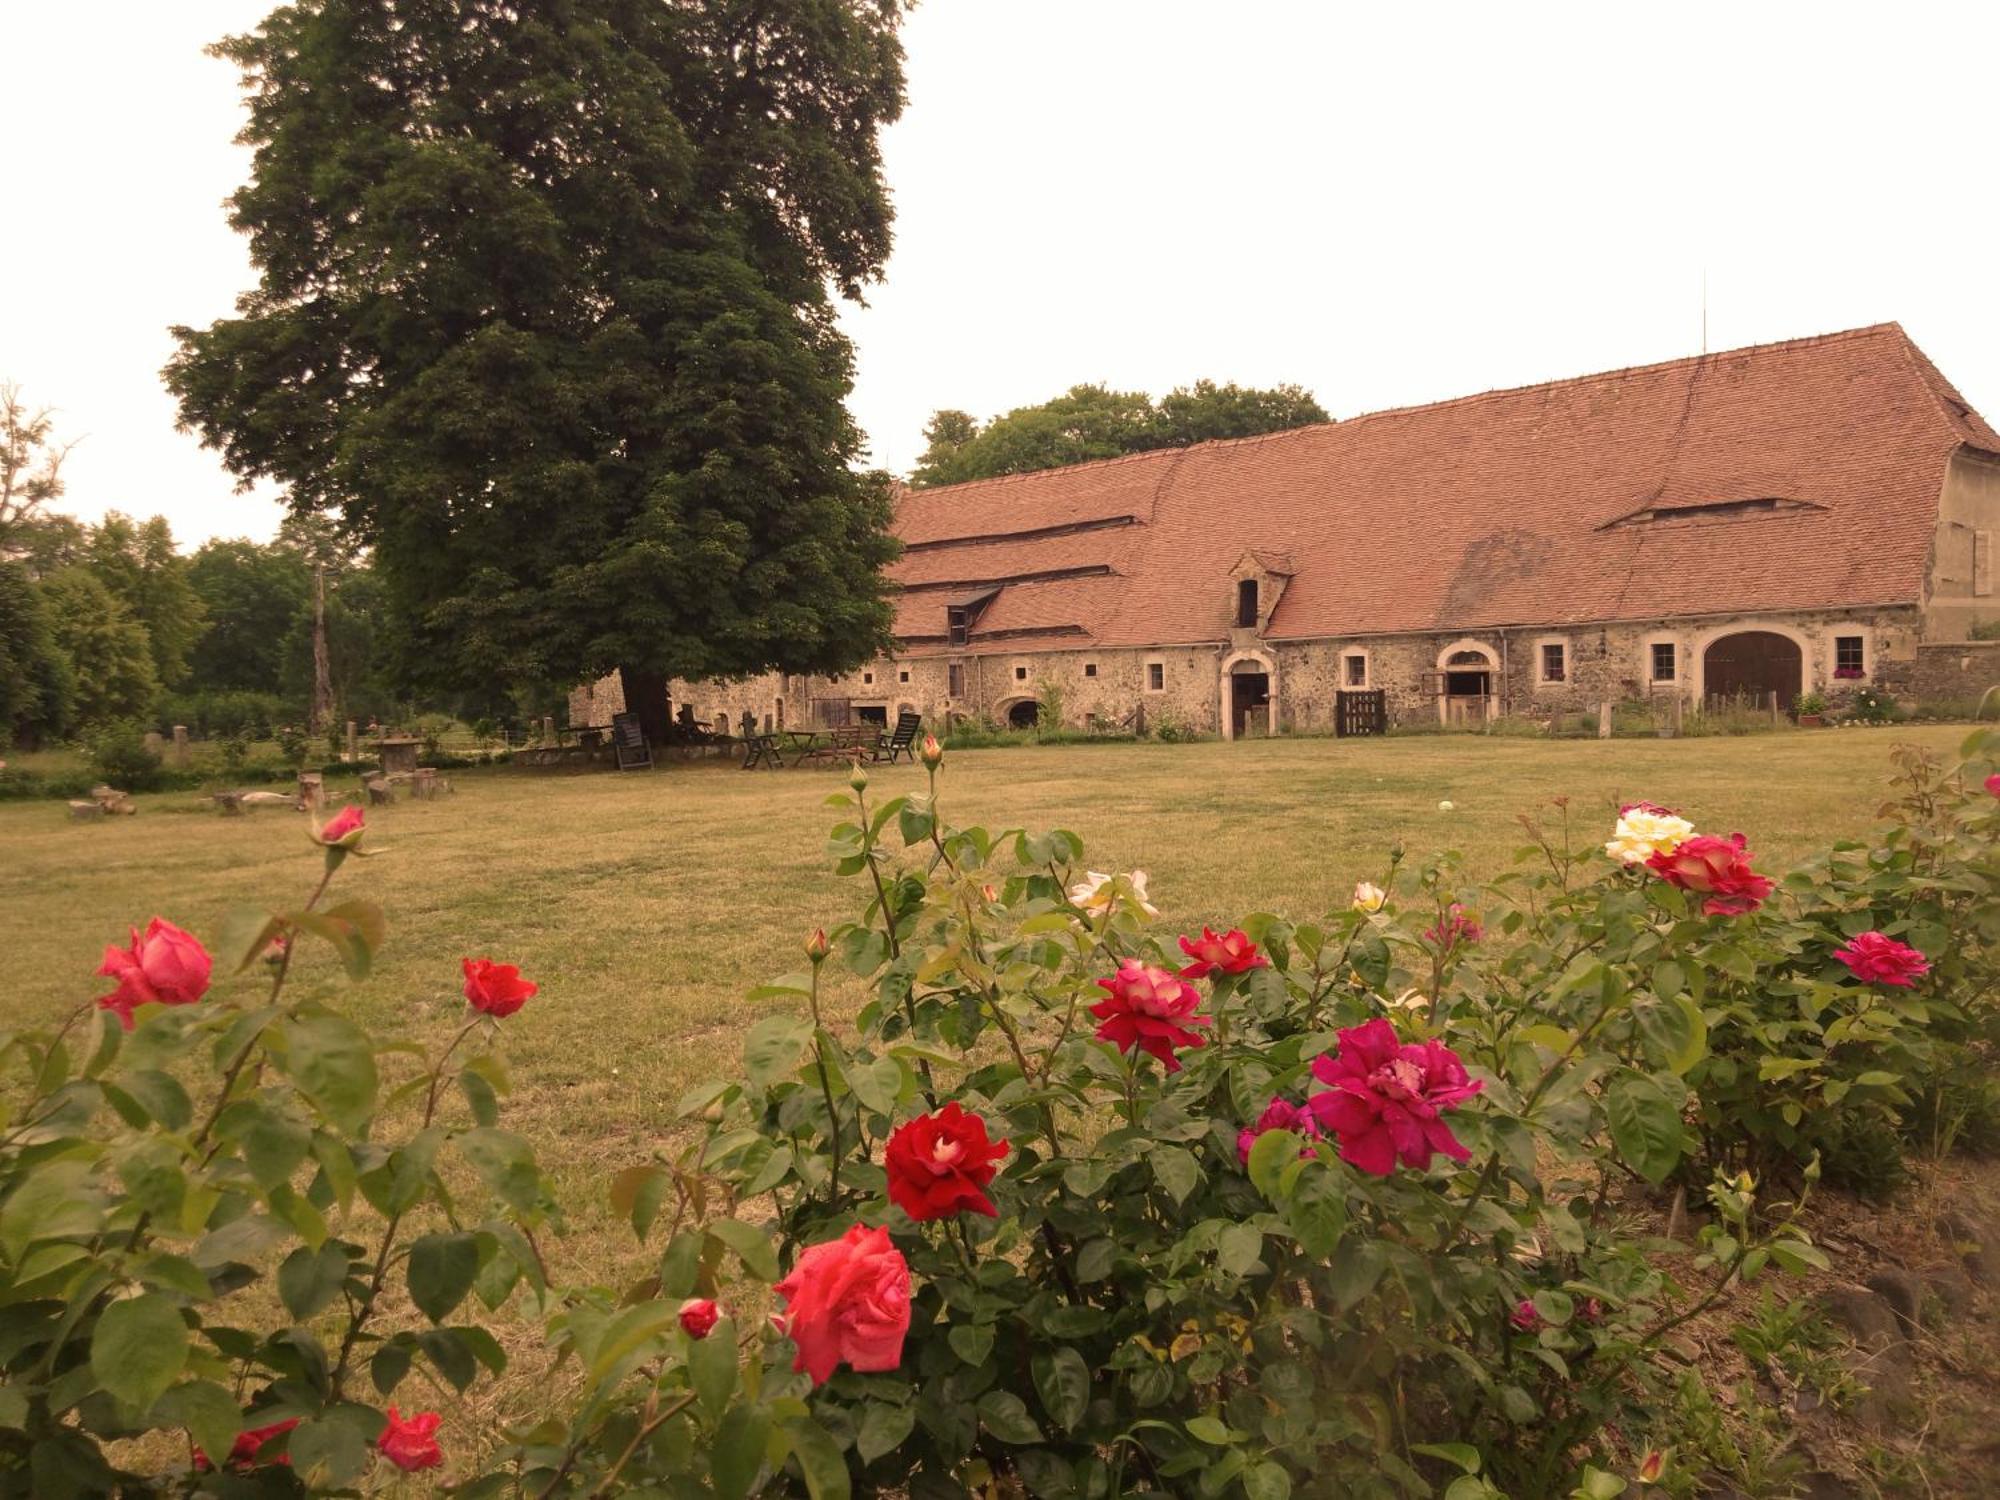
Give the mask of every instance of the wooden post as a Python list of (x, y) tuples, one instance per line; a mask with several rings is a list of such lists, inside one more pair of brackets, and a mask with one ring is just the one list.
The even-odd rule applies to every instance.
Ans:
[(1781, 719), (1781, 712), (1779, 706), (1779, 693), (1775, 690), (1771, 690), (1768, 696), (1773, 725), (1778, 725)]
[(347, 720), (346, 725), (346, 759), (351, 762), (358, 759), (358, 726), (356, 720)]
[(189, 751), (188, 731), (185, 725), (174, 725), (173, 730), (174, 756), (176, 765), (185, 769), (188, 763)]
[(541, 721), (542, 743), (552, 745), (557, 743), (554, 721), (552, 716), (544, 716)]
[(1682, 736), (1684, 725), (1685, 699), (1683, 695), (1677, 691), (1673, 696), (1671, 702), (1671, 719), (1674, 737)]
[(1610, 701), (1604, 701), (1599, 704), (1598, 727), (1598, 739), (1608, 739), (1612, 737), (1612, 714), (1613, 706)]

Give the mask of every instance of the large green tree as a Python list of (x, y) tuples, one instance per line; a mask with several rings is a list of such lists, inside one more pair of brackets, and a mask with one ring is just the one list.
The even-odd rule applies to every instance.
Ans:
[(1331, 420), (1310, 393), (1292, 384), (1262, 390), (1202, 380), (1189, 387), (1176, 388), (1156, 404), (1143, 392), (1118, 392), (1099, 385), (1081, 384), (1045, 403), (1016, 409), (980, 427), (967, 413), (949, 408), (935, 412), (925, 428), (926, 446), (910, 478), (918, 486), (948, 484), (1025, 472), (1222, 438), (1246, 437)]
[(307, 615), (311, 575), (297, 551), (238, 538), (207, 541), (190, 559), (188, 582), (203, 605), (208, 625), (191, 653), (192, 687), (205, 691), (277, 691), (286, 656), (286, 644), (297, 623)]
[(0, 745), (32, 749), (68, 730), (74, 712), (75, 676), (69, 658), (59, 644), (47, 604), (25, 566), (17, 562), (0, 560)]
[(147, 716), (158, 696), (159, 686), (146, 627), (90, 567), (79, 565), (59, 569), (38, 584), (54, 637), (74, 671), (76, 717), (84, 726)]
[(232, 202), (260, 276), (233, 318), (176, 333), (181, 349), (166, 374), (184, 417), (241, 477), (283, 481), (299, 511), (335, 513), (373, 555), (387, 591), (400, 667), (411, 682), (453, 687), (626, 669), (632, 677), (847, 668), (882, 645), (891, 616), (879, 568), (894, 555), (885, 483), (853, 469), (860, 438), (845, 408), (852, 353), (830, 303), (880, 275), (891, 223), (876, 134), (903, 106), (898, 0), (298, 0), (218, 50), (243, 69), (255, 174)]
[(117, 512), (109, 512), (90, 534), (84, 562), (146, 629), (157, 681), (164, 688), (178, 687), (188, 679), (190, 654), (204, 630), (206, 618), (202, 602), (189, 579), (189, 560), (177, 552), (168, 521), (158, 515), (142, 523)]

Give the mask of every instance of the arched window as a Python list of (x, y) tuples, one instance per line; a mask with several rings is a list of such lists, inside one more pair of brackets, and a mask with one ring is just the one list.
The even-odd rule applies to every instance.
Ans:
[(1259, 587), (1256, 578), (1246, 578), (1239, 581), (1237, 589), (1237, 610), (1236, 623), (1238, 627), (1253, 627), (1257, 625), (1259, 613)]

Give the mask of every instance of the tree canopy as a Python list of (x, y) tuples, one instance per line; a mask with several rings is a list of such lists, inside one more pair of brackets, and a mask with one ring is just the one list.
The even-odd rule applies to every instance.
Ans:
[(24, 565), (0, 559), (0, 744), (36, 748), (45, 740), (65, 733), (74, 715), (75, 673), (69, 658), (57, 640), (47, 604)]
[(899, 0), (539, 0), (418, 7), (381, 0), (299, 0), (217, 49), (244, 72), (255, 175), (232, 201), (260, 276), (235, 317), (176, 333), (180, 348), (166, 375), (184, 418), (241, 478), (283, 481), (300, 512), (335, 514), (380, 569), (403, 676), (436, 686), (587, 676), (617, 667), (681, 676), (846, 669), (885, 643), (891, 615), (879, 569), (894, 556), (885, 480), (854, 471), (860, 437), (844, 407), (853, 361), (829, 300), (880, 275), (892, 217), (875, 137), (903, 107)]
[(77, 718), (86, 725), (146, 716), (160, 691), (146, 626), (92, 570), (82, 565), (62, 568), (41, 581), (39, 587), (55, 640), (73, 669)]
[(1156, 403), (1147, 395), (1084, 383), (1041, 405), (1018, 408), (981, 426), (964, 411), (938, 410), (924, 429), (927, 445), (910, 477), (917, 486), (950, 484), (1219, 439), (1251, 436), (1331, 420), (1311, 394), (1295, 384), (1261, 389), (1202, 380), (1189, 387), (1178, 387)]

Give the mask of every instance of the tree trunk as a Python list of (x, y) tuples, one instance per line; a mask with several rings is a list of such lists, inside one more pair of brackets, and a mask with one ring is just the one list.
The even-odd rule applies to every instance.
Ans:
[(322, 562), (315, 570), (315, 604), (313, 646), (314, 681), (309, 727), (314, 734), (323, 732), (332, 714), (332, 695), (325, 623), (325, 568)]
[(629, 667), (620, 667), (619, 672), (626, 711), (637, 715), (649, 743), (657, 747), (665, 745), (671, 737), (671, 713), (666, 680), (662, 675), (648, 673)]

